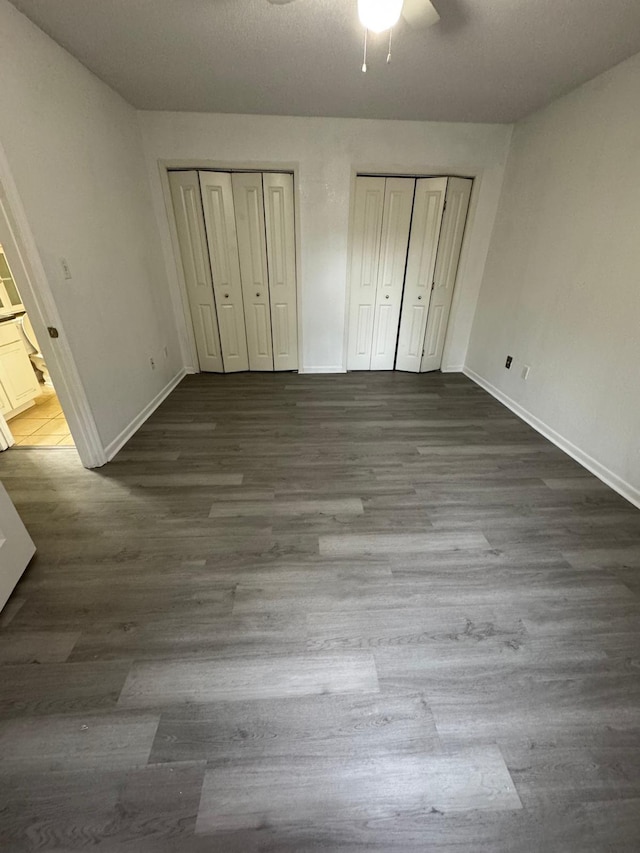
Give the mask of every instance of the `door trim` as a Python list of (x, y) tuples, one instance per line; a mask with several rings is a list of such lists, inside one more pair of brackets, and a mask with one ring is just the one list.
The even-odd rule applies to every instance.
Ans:
[(185, 281), (181, 263), (178, 237), (173, 211), (169, 180), (169, 171), (175, 170), (217, 171), (230, 172), (265, 172), (288, 173), (293, 174), (293, 183), (296, 289), (298, 361), (298, 373), (304, 373), (303, 352), (302, 295), (301, 233), (300, 202), (298, 190), (299, 182), (299, 163), (290, 161), (280, 162), (234, 162), (203, 159), (159, 159), (157, 163), (161, 188), (172, 251), (172, 266), (168, 268), (169, 280), (175, 318), (179, 327), (181, 346), (186, 373), (199, 373), (200, 371)]
[[(64, 330), (64, 324), (58, 310), (42, 261), (3, 148), (0, 143), (0, 241), (5, 248), (25, 306), (39, 340), (60, 401), (83, 466), (87, 468), (101, 467), (108, 461), (75, 359)], [(60, 334), (55, 344), (51, 343), (47, 330), (47, 326), (55, 326)]]

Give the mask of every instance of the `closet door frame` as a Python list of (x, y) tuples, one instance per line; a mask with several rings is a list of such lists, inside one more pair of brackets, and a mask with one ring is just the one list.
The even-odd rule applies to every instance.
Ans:
[(169, 172), (179, 170), (236, 172), (289, 173), (293, 175), (295, 235), (298, 373), (304, 373), (303, 360), (303, 334), (301, 304), (301, 224), (300, 201), (298, 189), (300, 168), (298, 162), (288, 161), (237, 161), (206, 159), (174, 159), (157, 159), (157, 164), (164, 207), (162, 226), (167, 226), (172, 255), (167, 256), (167, 270), (174, 275), (170, 284), (174, 315), (178, 324), (179, 343), (185, 366), (185, 373), (191, 374), (200, 372), (194, 331), (191, 319), (187, 290), (180, 258), (180, 249), (173, 210), (169, 179)]

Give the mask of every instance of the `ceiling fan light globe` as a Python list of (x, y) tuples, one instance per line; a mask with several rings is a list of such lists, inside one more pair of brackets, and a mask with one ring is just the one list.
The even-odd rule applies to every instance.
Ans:
[(360, 20), (364, 27), (372, 32), (379, 33), (389, 29), (395, 25), (399, 19), (402, 10), (403, 0), (358, 0), (358, 12)]

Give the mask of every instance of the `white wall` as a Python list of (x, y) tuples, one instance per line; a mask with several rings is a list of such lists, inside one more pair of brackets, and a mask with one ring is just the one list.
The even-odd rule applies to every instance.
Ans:
[[(640, 506), (640, 54), (571, 93), (515, 127), (504, 187), (467, 356), (467, 367), (552, 431), (575, 454)], [(522, 362), (532, 366), (527, 382), (520, 378)], [(510, 372), (503, 368), (507, 353), (516, 359)]]
[[(63, 332), (67, 336), (104, 445), (111, 443), (182, 367), (166, 277), (149, 190), (135, 110), (5, 1), (0, 0), (0, 54), (2, 61), (0, 96), (0, 137), (63, 322)], [(68, 260), (74, 278), (64, 282), (58, 260), (62, 255)], [(155, 371), (150, 370), (150, 356), (158, 363)]]
[[(464, 263), (454, 302), (453, 317), (445, 351), (444, 367), (462, 368), (501, 184), (511, 130), (508, 126), (210, 114), (143, 112), (139, 115), (168, 272), (173, 281), (177, 315), (181, 315), (176, 267), (160, 177), (159, 161), (170, 161), (172, 165), (203, 165), (295, 167), (298, 197), (303, 357), (303, 370), (340, 370), (345, 366), (344, 337), (348, 234), (352, 180), (356, 171), (416, 174), (454, 174), (479, 176), (473, 202), (473, 222), (465, 240)], [(186, 325), (182, 324), (180, 330), (186, 360), (190, 352)]]

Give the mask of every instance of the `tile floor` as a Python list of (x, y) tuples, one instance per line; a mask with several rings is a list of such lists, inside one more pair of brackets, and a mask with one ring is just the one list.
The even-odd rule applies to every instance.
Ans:
[(10, 420), (9, 425), (18, 446), (74, 446), (74, 442), (57, 396), (54, 389), (42, 386), (42, 393), (35, 405)]

